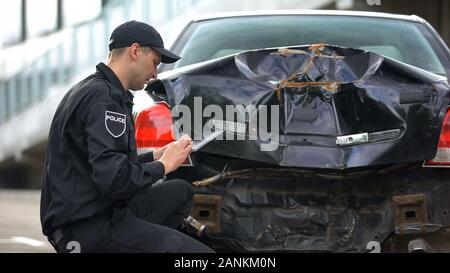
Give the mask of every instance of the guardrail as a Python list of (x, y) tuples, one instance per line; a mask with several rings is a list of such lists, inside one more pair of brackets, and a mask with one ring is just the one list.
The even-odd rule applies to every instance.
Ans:
[(65, 84), (82, 69), (93, 65), (104, 59), (108, 52), (109, 35), (114, 27), (124, 21), (132, 19), (141, 20), (154, 25), (165, 21), (169, 21), (183, 14), (188, 9), (201, 4), (205, 0), (118, 0), (105, 7), (97, 18), (73, 27), (70, 31), (69, 38), (64, 40), (59, 44), (45, 52), (28, 66), (23, 68), (19, 73), (5, 79), (0, 79), (0, 125), (42, 99), (47, 93), (51, 86)]

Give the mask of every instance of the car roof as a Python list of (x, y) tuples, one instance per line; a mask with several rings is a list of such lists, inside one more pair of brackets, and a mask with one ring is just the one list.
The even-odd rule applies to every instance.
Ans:
[(237, 17), (242, 17), (276, 15), (319, 15), (342, 16), (351, 16), (368, 17), (381, 18), (402, 20), (423, 23), (424, 21), (421, 17), (414, 15), (407, 15), (387, 13), (377, 12), (355, 11), (331, 10), (265, 10), (261, 11), (247, 11), (233, 12), (215, 13), (203, 16), (200, 16), (192, 20), (192, 22), (197, 22), (217, 19)]

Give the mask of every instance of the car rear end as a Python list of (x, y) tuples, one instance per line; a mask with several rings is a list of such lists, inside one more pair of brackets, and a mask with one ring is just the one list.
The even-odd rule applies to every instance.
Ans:
[[(450, 251), (449, 180), (450, 152), (448, 107), (450, 90), (445, 75), (448, 64), (448, 49), (442, 47), (429, 33), (416, 38), (416, 47), (426, 58), (413, 58), (415, 45), (402, 48), (398, 36), (390, 43), (376, 43), (377, 30), (363, 42), (360, 32), (365, 26), (356, 27), (327, 38), (334, 30), (322, 27), (326, 36), (317, 31), (317, 42), (331, 43), (343, 38), (338, 44), (353, 43), (352, 48), (320, 44), (304, 46), (290, 46), (278, 36), (275, 41), (285, 44), (280, 48), (254, 50), (190, 65), (188, 61), (177, 69), (162, 75), (162, 80), (146, 88), (155, 101), (166, 101), (167, 105), (158, 103), (152, 107), (167, 107), (161, 126), (151, 125), (158, 133), (136, 136), (139, 144), (171, 131), (170, 121), (180, 122), (177, 105), (183, 105), (193, 112), (213, 104), (226, 113), (227, 105), (254, 106), (253, 110), (242, 108), (233, 112), (233, 118), (202, 116), (200, 126), (193, 126), (188, 133), (201, 136), (207, 124), (227, 129), (223, 139), (213, 141), (190, 157), (190, 167), (183, 167), (171, 175), (193, 182), (196, 190), (192, 215), (208, 226), (206, 239), (211, 243), (242, 251), (296, 251), (357, 252), (371, 251), (414, 252), (420, 251), (435, 252)], [(260, 130), (261, 123), (252, 123), (251, 116), (260, 110), (262, 105), (266, 112), (264, 122), (266, 137), (251, 138), (252, 132)], [(344, 18), (312, 16), (296, 26), (314, 27), (321, 21), (332, 27), (332, 20)], [(142, 112), (136, 119), (136, 131), (146, 128), (143, 121), (153, 119)], [(139, 148), (146, 150), (157, 148), (162, 143), (148, 142)], [(372, 27), (380, 23), (379, 18), (359, 21)], [(393, 29), (398, 31), (405, 27), (405, 22), (398, 20)], [(410, 23), (421, 32), (428, 27), (419, 23)], [(282, 17), (281, 23), (293, 22), (292, 16)], [(263, 21), (256, 20), (247, 25), (259, 26)], [(356, 18), (350, 17), (347, 26), (351, 27)], [(372, 50), (381, 50), (382, 56)], [(303, 37), (313, 37), (304, 32)], [(198, 105), (195, 98), (202, 98)]]

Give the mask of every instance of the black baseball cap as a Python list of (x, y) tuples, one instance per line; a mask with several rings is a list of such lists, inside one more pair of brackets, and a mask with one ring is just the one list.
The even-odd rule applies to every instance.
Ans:
[(138, 43), (143, 47), (150, 47), (161, 54), (161, 63), (173, 63), (181, 58), (177, 55), (164, 48), (163, 40), (158, 32), (151, 26), (145, 23), (133, 20), (124, 23), (116, 27), (113, 31), (110, 38), (109, 47), (110, 52), (113, 48), (121, 48), (130, 46), (134, 43)]

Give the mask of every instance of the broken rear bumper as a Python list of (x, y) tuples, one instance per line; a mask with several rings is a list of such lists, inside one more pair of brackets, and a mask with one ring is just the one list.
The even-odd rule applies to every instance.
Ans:
[[(450, 205), (450, 178), (448, 170), (425, 169), (415, 165), (403, 165), (366, 173), (356, 173), (343, 175), (314, 173), (310, 171), (279, 169), (250, 169), (222, 174), (219, 179), (203, 180), (203, 184), (194, 182), (197, 186), (192, 215), (208, 225), (207, 236), (214, 241), (221, 241), (234, 250), (253, 251), (310, 251), (333, 252), (365, 252), (372, 242), (381, 243), (384, 251), (408, 251), (407, 243), (412, 240), (438, 234), (438, 239), (430, 243), (429, 249), (441, 249), (450, 250), (448, 233), (450, 225), (449, 209)], [(406, 247), (401, 238), (407, 238)]]

